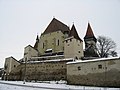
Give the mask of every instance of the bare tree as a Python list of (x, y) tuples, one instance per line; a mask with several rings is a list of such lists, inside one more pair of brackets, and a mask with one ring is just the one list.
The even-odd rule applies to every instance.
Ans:
[(103, 57), (114, 56), (112, 57), (117, 56), (117, 52), (115, 51), (116, 45), (116, 44), (111, 38), (103, 36), (98, 36), (97, 40), (98, 40), (97, 46), (98, 50), (98, 53), (100, 57)]

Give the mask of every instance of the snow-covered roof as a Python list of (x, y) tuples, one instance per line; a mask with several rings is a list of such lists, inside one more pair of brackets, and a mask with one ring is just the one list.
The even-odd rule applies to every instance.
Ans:
[(74, 59), (72, 58), (66, 58), (64, 59), (60, 59), (48, 60), (36, 61), (29, 61), (26, 63), (34, 63), (47, 62), (55, 62), (66, 61), (70, 61)]
[(31, 59), (37, 59), (44, 58), (55, 57), (61, 57), (65, 55), (55, 55), (53, 56), (48, 56), (36, 57), (31, 57)]
[(111, 60), (120, 59), (120, 57), (112, 57), (108, 58), (101, 58), (89, 60), (76, 60), (72, 62), (67, 62), (67, 64), (71, 64), (82, 63), (91, 62), (104, 61)]

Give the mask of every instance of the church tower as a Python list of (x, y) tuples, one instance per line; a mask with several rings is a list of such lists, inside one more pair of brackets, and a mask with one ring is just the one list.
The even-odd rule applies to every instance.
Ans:
[(69, 37), (65, 39), (64, 44), (64, 54), (65, 58), (68, 58), (81, 59), (83, 56), (84, 58), (83, 53), (83, 42), (79, 36), (75, 27), (74, 24), (73, 25), (70, 31), (69, 36)]
[(84, 36), (85, 47), (84, 56), (87, 57), (98, 57), (96, 45), (97, 41), (96, 37), (95, 37), (91, 27), (89, 23), (88, 24), (87, 31), (85, 37)]

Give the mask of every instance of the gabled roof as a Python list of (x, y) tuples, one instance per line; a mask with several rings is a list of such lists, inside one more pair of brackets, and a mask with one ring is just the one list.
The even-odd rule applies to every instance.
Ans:
[(66, 31), (70, 31), (68, 26), (58, 20), (54, 18), (53, 19), (43, 33), (43, 34), (47, 34), (53, 32), (60, 31), (64, 33)]
[[(19, 61), (12, 56), (8, 57), (9, 58), (11, 58), (15, 61), (19, 63), (21, 63)], [(7, 59), (8, 58), (6, 58), (6, 59)]]
[(24, 48), (28, 48), (29, 47), (36, 51), (38, 51), (33, 47), (34, 46), (28, 45)]
[(89, 23), (88, 24), (87, 31), (85, 37), (93, 37), (94, 35), (94, 34), (91, 27)]
[(70, 36), (71, 37), (72, 36), (77, 39), (81, 41), (82, 41), (79, 36), (73, 23), (71, 30), (70, 31), (69, 37)]

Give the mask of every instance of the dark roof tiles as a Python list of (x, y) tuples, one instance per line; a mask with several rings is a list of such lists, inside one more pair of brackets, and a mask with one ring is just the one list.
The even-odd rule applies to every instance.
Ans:
[(83, 38), (94, 37), (94, 34), (91, 27), (89, 23), (88, 24), (87, 31), (85, 37)]
[(70, 36), (75, 36), (73, 37), (79, 40), (82, 41), (79, 36), (74, 25), (74, 23), (72, 27), (73, 28), (71, 28), (69, 36), (72, 37)]
[(64, 33), (66, 31), (70, 31), (68, 26), (58, 20), (54, 18), (53, 19), (43, 33), (43, 34), (47, 34), (53, 32), (60, 31)]

